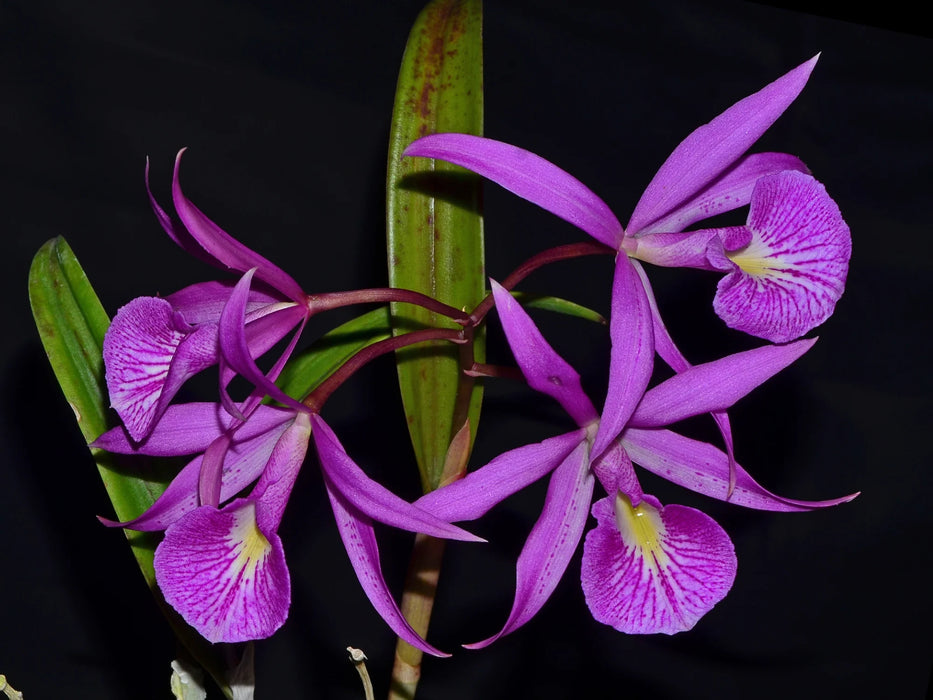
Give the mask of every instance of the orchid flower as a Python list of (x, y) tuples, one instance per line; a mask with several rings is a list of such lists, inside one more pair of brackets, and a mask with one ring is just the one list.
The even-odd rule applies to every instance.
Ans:
[[(259, 404), (242, 425), (217, 402), (170, 405), (143, 445), (135, 443), (121, 426), (104, 433), (93, 445), (111, 452), (157, 456), (197, 455), (182, 469), (159, 499), (140, 517), (122, 524), (102, 519), (105, 524), (143, 531), (166, 530), (155, 556), (156, 578), (167, 601), (207, 640), (231, 642), (268, 637), (285, 622), (290, 602), (289, 575), (277, 529), (312, 435), (338, 527), (359, 580), (375, 608), (397, 634), (416, 647), (431, 654), (444, 655), (417, 635), (403, 618), (382, 576), (373, 522), (450, 539), (482, 541), (476, 537), (408, 503), (368, 477), (348, 455), (324, 419), (313, 413)], [(222, 444), (219, 504), (201, 504), (198, 487), (203, 464), (211, 450)], [(246, 498), (233, 498), (255, 480), (256, 484)]]
[[(219, 353), (228, 366), (258, 387), (240, 406), (213, 403), (169, 405), (144, 442), (137, 444), (124, 426), (103, 434), (93, 445), (113, 452), (166, 456), (197, 454), (172, 481), (164, 493), (145, 513), (130, 522), (105, 524), (140, 530), (166, 530), (165, 538), (155, 552), (156, 578), (168, 602), (209, 641), (241, 641), (269, 636), (285, 622), (290, 600), (289, 576), (282, 547), (276, 531), (312, 434), (338, 528), (360, 583), (379, 614), (400, 637), (428, 654), (446, 655), (423, 640), (404, 619), (382, 576), (373, 521), (438, 537), (474, 541), (482, 540), (404, 501), (365, 475), (348, 455), (330, 428), (317, 413), (283, 393), (272, 382), (290, 352), (286, 351), (267, 376), (260, 371), (249, 351), (246, 320), (255, 268), (249, 269), (232, 289), (216, 321)], [(280, 408), (260, 404), (260, 398), (267, 394), (287, 404)], [(249, 496), (220, 505), (258, 479)]]
[[(186, 379), (222, 360), (218, 340), (219, 317), (233, 289), (232, 283), (206, 282), (190, 286), (166, 297), (142, 297), (135, 299), (118, 311), (106, 335), (103, 348), (107, 382), (112, 404), (134, 440), (141, 441), (149, 435)], [(151, 205), (166, 233), (184, 250), (214, 266), (243, 273), (253, 269), (262, 289), (251, 290), (246, 306), (247, 344), (253, 356), (262, 355), (298, 325), (299, 329), (292, 340), (292, 347), (311, 312), (310, 300), (295, 280), (278, 267), (227, 234), (184, 196), (178, 177), (183, 149), (176, 157), (172, 191), (174, 206), (184, 227), (177, 227), (149, 192)], [(222, 367), (221, 386), (228, 407), (233, 407), (223, 390), (234, 375), (229, 369)], [(146, 178), (148, 191), (148, 163)]]
[[(795, 99), (805, 85), (818, 57), (812, 58), (759, 91), (736, 103), (709, 123), (695, 130), (678, 145), (648, 184), (625, 229), (604, 201), (571, 175), (537, 155), (505, 143), (465, 134), (434, 134), (415, 140), (404, 155), (437, 158), (468, 168), (575, 225), (605, 245), (620, 252), (619, 259), (629, 256), (660, 265), (696, 267), (728, 273), (719, 284), (713, 308), (729, 326), (777, 343), (793, 340), (828, 319), (843, 291), (851, 249), (850, 233), (835, 203), (798, 158), (780, 152), (743, 155)], [(681, 233), (697, 221), (750, 203), (746, 225)], [(667, 357), (659, 346), (662, 357), (678, 371), (676, 352)]]
[[(582, 536), (597, 479), (608, 494), (592, 506), (598, 525), (586, 537), (581, 578), (588, 605), (596, 619), (628, 633), (673, 633), (689, 629), (730, 590), (736, 571), (736, 558), (727, 534), (710, 518), (698, 510), (678, 505), (662, 506), (656, 498), (643, 492), (633, 469), (633, 460), (649, 471), (699, 493), (724, 499), (730, 470), (730, 457), (714, 446), (678, 435), (664, 427), (693, 415), (725, 409), (808, 350), (815, 341), (803, 340), (781, 346), (769, 345), (692, 367), (646, 391), (653, 355), (649, 344), (631, 333), (651, 336), (650, 311), (638, 295), (637, 263), (617, 266), (612, 313), (623, 317), (610, 327), (629, 330), (613, 338), (613, 363), (604, 410), (600, 416), (581, 388), (579, 374), (552, 349), (524, 310), (500, 285), (492, 284), (496, 304), (509, 345), (530, 386), (556, 399), (579, 427), (571, 432), (507, 452), (459, 481), (421, 497), (415, 504), (448, 521), (473, 520), (507, 497), (548, 473), (552, 474), (542, 514), (529, 535), (517, 563), (517, 589), (511, 612), (500, 632), (468, 648), (480, 648), (517, 629), (537, 613), (554, 590)], [(790, 512), (810, 510), (849, 501), (856, 495), (816, 502), (783, 499), (761, 487), (740, 465), (735, 465), (737, 483), (731, 501), (755, 509)], [(618, 301), (627, 293), (629, 304)]]

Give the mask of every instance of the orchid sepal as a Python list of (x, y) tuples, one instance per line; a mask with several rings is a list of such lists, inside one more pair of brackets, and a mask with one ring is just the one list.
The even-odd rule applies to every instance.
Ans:
[(631, 235), (644, 230), (694, 196), (732, 165), (776, 120), (802, 91), (818, 59), (818, 54), (760, 90), (734, 104), (707, 124), (696, 129), (679, 144), (658, 170), (639, 200), (626, 227), (626, 231)]
[(479, 174), (508, 190), (575, 225), (601, 242), (617, 250), (622, 243), (623, 227), (606, 203), (578, 180), (557, 166), (531, 152), (506, 143), (483, 137), (454, 133), (428, 135), (414, 141), (404, 151), (403, 156), (436, 158), (459, 165)]

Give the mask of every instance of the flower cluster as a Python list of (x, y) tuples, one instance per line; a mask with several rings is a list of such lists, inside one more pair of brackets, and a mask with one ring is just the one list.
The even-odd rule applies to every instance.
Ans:
[[(405, 155), (440, 159), (468, 168), (575, 225), (616, 253), (610, 320), (611, 363), (604, 409), (600, 415), (580, 387), (579, 376), (548, 344), (526, 313), (502, 287), (492, 283), (498, 313), (515, 359), (531, 387), (556, 399), (580, 428), (571, 433), (505, 453), (456, 484), (423, 497), (416, 503), (449, 521), (476, 519), (505, 497), (546, 474), (552, 474), (543, 510), (517, 562), (517, 589), (511, 613), (499, 633), (472, 646), (482, 647), (527, 622), (548, 599), (583, 534), (596, 480), (608, 495), (591, 506), (597, 525), (585, 538), (581, 582), (594, 618), (629, 633), (674, 633), (689, 629), (729, 591), (736, 574), (736, 558), (730, 539), (718, 524), (698, 510), (677, 505), (664, 505), (641, 489), (632, 463), (699, 493), (753, 508), (778, 511), (803, 511), (843, 503), (856, 495), (816, 503), (778, 497), (757, 484), (735, 461), (726, 408), (807, 351), (815, 340), (794, 340), (827, 319), (843, 291), (851, 247), (850, 233), (834, 202), (797, 157), (779, 153), (745, 153), (801, 92), (816, 62), (816, 56), (697, 129), (678, 145), (646, 188), (625, 229), (607, 205), (577, 179), (537, 155), (506, 143), (464, 134), (431, 134), (410, 144)], [(691, 267), (723, 272), (714, 303), (715, 312), (730, 326), (776, 343), (692, 367), (672, 340), (660, 316), (649, 281), (638, 260), (660, 265)], [(726, 451), (665, 429), (674, 422), (709, 411), (723, 434)], [(699, 220), (749, 204), (746, 225), (684, 231)], [(677, 373), (671, 379), (648, 389), (655, 352)]]
[[(337, 525), (359, 580), (375, 608), (398, 635), (429, 654), (443, 655), (417, 635), (401, 614), (382, 576), (373, 523), (377, 522), (438, 537), (474, 541), (480, 539), (407, 502), (368, 477), (351, 458), (317, 410), (286, 395), (273, 383), (293, 350), (303, 324), (322, 305), (279, 268), (229, 236), (184, 197), (179, 182), (180, 152), (175, 167), (172, 192), (180, 228), (152, 198), (152, 207), (168, 235), (184, 249), (211, 264), (243, 275), (236, 283), (210, 282), (195, 284), (163, 298), (139, 297), (117, 311), (104, 343), (106, 378), (113, 406), (124, 423), (99, 437), (93, 445), (113, 452), (159, 456), (195, 455), (144, 514), (128, 522), (107, 524), (145, 531), (165, 530), (154, 560), (157, 581), (167, 601), (209, 641), (233, 642), (268, 637), (285, 622), (290, 604), (290, 580), (278, 527), (312, 436)], [(179, 388), (193, 374), (219, 364), (221, 393), (217, 403), (171, 404)], [(298, 328), (269, 372), (262, 373), (254, 360)], [(243, 402), (233, 402), (226, 388), (237, 373), (257, 387)], [(266, 395), (281, 403), (282, 407), (263, 404)], [(255, 481), (246, 497), (236, 496)]]
[[(491, 281), (491, 296), (516, 363), (530, 387), (557, 400), (577, 427), (568, 433), (508, 451), (465, 477), (409, 503), (366, 476), (320, 415), (321, 402), (287, 396), (275, 384), (310, 316), (332, 306), (303, 290), (292, 277), (221, 230), (182, 194), (176, 164), (171, 195), (180, 226), (149, 196), (162, 227), (179, 246), (213, 266), (239, 274), (239, 280), (198, 283), (165, 297), (140, 297), (119, 310), (106, 337), (104, 356), (111, 402), (124, 424), (100, 436), (95, 446), (115, 452), (192, 458), (149, 510), (120, 527), (166, 531), (155, 555), (156, 578), (168, 602), (208, 640), (229, 642), (267, 637), (285, 622), (290, 600), (290, 579), (277, 529), (312, 438), (341, 537), (365, 592), (391, 629), (415, 647), (441, 656), (406, 623), (381, 574), (374, 522), (449, 539), (480, 540), (451, 523), (478, 519), (503, 499), (548, 474), (551, 478), (544, 506), (517, 562), (515, 599), (507, 620), (496, 634), (470, 647), (482, 647), (522, 626), (542, 608), (568, 566), (592, 514), (597, 522), (585, 538), (581, 581), (594, 618), (629, 633), (673, 633), (691, 628), (731, 588), (737, 567), (730, 537), (707, 514), (681, 505), (664, 505), (641, 489), (633, 464), (701, 494), (756, 509), (791, 512), (836, 505), (855, 496), (815, 502), (786, 499), (764, 489), (736, 462), (727, 410), (739, 399), (804, 354), (816, 341), (798, 339), (828, 318), (844, 289), (851, 239), (836, 205), (799, 159), (783, 153), (745, 153), (801, 92), (816, 62), (815, 57), (732, 107), (688, 136), (657, 171), (624, 228), (606, 204), (575, 178), (538, 156), (508, 144), (465, 134), (435, 134), (412, 142), (405, 155), (441, 159), (469, 168), (579, 227), (616, 257), (611, 296), (609, 380), (601, 412), (583, 391), (578, 373), (554, 350), (506, 286)], [(722, 272), (713, 306), (727, 324), (771, 343), (694, 367), (687, 361), (667, 332), (641, 262)], [(212, 403), (172, 403), (180, 387), (194, 374), (217, 365), (220, 396)], [(680, 435), (668, 426), (704, 412), (712, 415), (722, 435), (724, 449)], [(748, 204), (746, 225), (686, 230), (703, 219)], [(227, 388), (237, 375), (256, 387), (245, 400), (235, 402)], [(674, 370), (673, 377), (650, 387), (656, 355)], [(385, 290), (356, 300), (413, 301), (400, 290)], [(265, 373), (255, 361), (284, 340), (285, 349)], [(453, 311), (462, 325), (479, 324), (485, 313)], [(457, 342), (457, 331), (437, 330), (432, 337)], [(606, 495), (594, 502), (597, 481)]]

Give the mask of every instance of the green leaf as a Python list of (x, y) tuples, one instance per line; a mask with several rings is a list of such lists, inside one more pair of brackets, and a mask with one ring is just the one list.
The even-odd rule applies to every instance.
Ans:
[(524, 307), (546, 310), (590, 321), (604, 325), (608, 325), (608, 320), (598, 312), (571, 301), (557, 297), (519, 292), (512, 292), (512, 296), (516, 298)]
[(304, 351), (291, 359), (283, 370), (277, 382), (278, 386), (288, 395), (301, 400), (358, 351), (372, 344), (391, 337), (390, 320), (388, 307), (379, 307), (347, 322), (325, 334)]
[[(83, 436), (89, 444), (110, 427), (110, 411), (104, 376), (102, 343), (110, 321), (82, 268), (64, 238), (59, 237), (46, 242), (33, 258), (28, 280), (29, 297), (33, 314), (45, 351), (66, 399), (73, 410)], [(164, 459), (157, 464), (144, 458), (115, 455), (91, 448), (99, 472), (119, 520), (129, 520), (144, 512), (161, 494), (178, 466)], [(156, 534), (124, 530), (140, 569), (177, 636), (194, 658), (208, 670), (229, 699), (233, 694), (224, 678), (226, 666), (217, 650), (186, 624), (164, 600), (156, 585), (153, 563), (154, 551), (159, 539)]]
[[(390, 138), (387, 181), (387, 227), (390, 286), (420, 291), (454, 307), (471, 309), (483, 298), (485, 286), (482, 219), (480, 209), (481, 182), (477, 176), (444, 162), (400, 157), (403, 150), (414, 139), (431, 133), (460, 132), (481, 135), (483, 118), (482, 67), (482, 8), (480, 0), (434, 0), (422, 11), (411, 30), (399, 74)], [(403, 402), (424, 490), (437, 488), (450, 442), (468, 417), (475, 435), (482, 395), (481, 385), (461, 373), (461, 365), (472, 359), (462, 350), (441, 342), (402, 350), (397, 353), (398, 375)], [(454, 327), (449, 320), (410, 305), (391, 305), (393, 332), (397, 334), (423, 327)], [(481, 333), (473, 345), (476, 361), (483, 361), (484, 345)]]

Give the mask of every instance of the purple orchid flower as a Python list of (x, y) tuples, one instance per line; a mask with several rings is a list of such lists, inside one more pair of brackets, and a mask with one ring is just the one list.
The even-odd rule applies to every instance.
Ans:
[[(290, 347), (267, 375), (258, 368), (249, 348), (247, 318), (252, 296), (250, 287), (257, 269), (249, 269), (232, 289), (215, 323), (220, 359), (231, 369), (258, 387), (242, 404), (216, 403), (169, 405), (144, 442), (136, 443), (124, 426), (113, 429), (101, 436), (93, 445), (112, 452), (167, 456), (197, 454), (174, 479), (159, 499), (143, 514), (130, 522), (105, 524), (144, 531), (166, 530), (155, 556), (156, 579), (167, 601), (208, 640), (229, 642), (268, 637), (285, 622), (290, 602), (290, 579), (277, 530), (312, 434), (338, 529), (361, 585), (378, 612), (398, 636), (425, 652), (440, 656), (446, 655), (422, 639), (404, 619), (382, 576), (373, 522), (440, 537), (470, 541), (482, 540), (399, 498), (370, 478), (354, 463), (323, 418), (283, 392), (273, 382), (290, 354)], [(280, 408), (259, 403), (266, 394), (286, 404)], [(226, 502), (256, 480), (250, 496)]]
[[(491, 285), (503, 327), (518, 364), (531, 387), (556, 399), (579, 426), (574, 431), (505, 453), (461, 480), (422, 497), (415, 504), (448, 521), (473, 520), (507, 497), (548, 473), (552, 474), (542, 514), (531, 531), (517, 563), (517, 588), (512, 610), (503, 628), (492, 637), (467, 647), (480, 648), (517, 629), (537, 613), (554, 590), (582, 536), (597, 479), (609, 495), (592, 505), (598, 526), (586, 536), (581, 580), (589, 608), (596, 619), (628, 633), (674, 633), (689, 629), (729, 591), (737, 569), (733, 546), (723, 529), (701, 511), (678, 505), (662, 506), (656, 498), (642, 491), (632, 465), (633, 460), (649, 471), (699, 493), (723, 500), (733, 467), (736, 481), (731, 501), (752, 508), (785, 512), (804, 511), (843, 503), (858, 494), (816, 503), (782, 498), (764, 489), (719, 449), (665, 429), (670, 424), (701, 413), (722, 411), (806, 352), (816, 341), (804, 340), (781, 346), (765, 346), (687, 369), (645, 392), (653, 363), (650, 311), (639, 295), (638, 264), (617, 266), (612, 313), (624, 317), (610, 327), (629, 330), (613, 337), (613, 367), (602, 417), (582, 390), (578, 373), (554, 351), (520, 305), (498, 284)], [(630, 304), (619, 301), (627, 293)]]
[[(222, 360), (218, 337), (219, 319), (233, 289), (233, 283), (206, 282), (190, 286), (166, 297), (142, 297), (135, 299), (118, 311), (106, 335), (103, 348), (107, 382), (112, 404), (134, 440), (142, 441), (149, 435), (179, 389), (190, 377)], [(183, 249), (211, 265), (241, 273), (253, 270), (260, 287), (251, 291), (246, 303), (246, 342), (253, 356), (262, 355), (297, 327), (292, 347), (311, 312), (310, 298), (288, 274), (223, 231), (184, 196), (178, 178), (183, 149), (176, 158), (172, 191), (174, 205), (183, 226), (176, 226), (149, 192), (151, 205), (166, 233)], [(234, 376), (232, 371), (222, 366), (221, 385), (222, 391)], [(228, 407), (233, 404), (225, 397)], [(148, 163), (146, 177), (148, 191)]]
[[(728, 273), (719, 284), (713, 307), (729, 326), (777, 343), (793, 340), (828, 319), (843, 291), (851, 249), (850, 233), (835, 203), (798, 158), (777, 152), (742, 156), (795, 99), (805, 85), (818, 57), (814, 57), (754, 94), (742, 99), (709, 123), (698, 128), (679, 144), (648, 184), (625, 229), (606, 204), (578, 180), (540, 156), (508, 144), (466, 134), (435, 134), (414, 141), (404, 155), (436, 158), (466, 167), (581, 228), (595, 239), (626, 255), (660, 265), (696, 267)], [(680, 233), (695, 222), (750, 203), (747, 225)], [(678, 361), (661, 354), (673, 366)]]
[[(93, 446), (117, 453), (168, 456), (196, 454), (149, 509), (135, 519), (121, 524), (102, 519), (105, 524), (143, 531), (166, 530), (155, 556), (156, 579), (167, 601), (209, 641), (235, 642), (268, 637), (284, 623), (290, 603), (290, 579), (277, 530), (312, 434), (337, 524), (358, 578), (377, 611), (400, 637), (429, 654), (446, 655), (421, 639), (403, 618), (382, 576), (373, 522), (444, 538), (472, 541), (482, 540), (401, 499), (369, 477), (353, 462), (322, 417), (311, 412), (263, 405), (256, 406), (245, 423), (231, 416), (220, 403), (170, 405), (144, 444), (135, 444), (121, 426), (108, 431)], [(212, 458), (212, 452), (219, 452), (220, 487), (217, 504), (202, 504), (199, 487), (204, 462)], [(233, 498), (255, 480), (255, 485), (246, 498)]]

